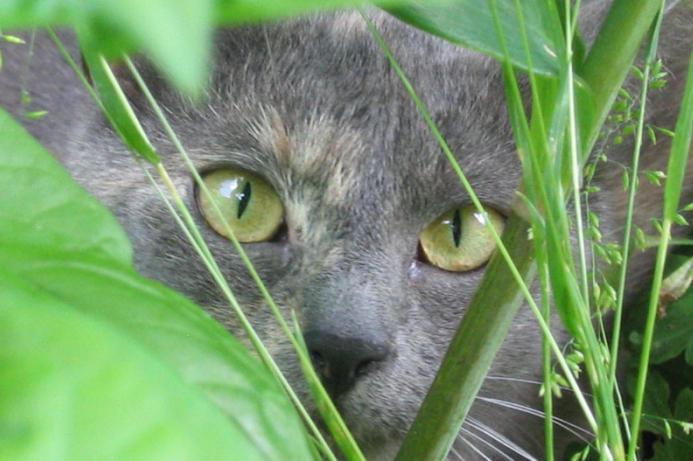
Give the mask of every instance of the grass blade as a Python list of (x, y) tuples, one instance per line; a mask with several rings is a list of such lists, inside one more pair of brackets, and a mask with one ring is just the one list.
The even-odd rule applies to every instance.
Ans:
[(581, 70), (580, 75), (593, 93), (594, 109), (594, 118), (581, 134), (583, 154), (588, 155), (597, 138), (614, 100), (626, 77), (642, 41), (660, 7), (660, 2), (649, 0), (614, 0), (595, 41)]
[(651, 68), (656, 56), (658, 37), (663, 17), (664, 1), (661, 1), (661, 7), (650, 38), (644, 65), (640, 99), (640, 107), (638, 115), (638, 123), (634, 142), (631, 178), (629, 190), (626, 218), (623, 241), (622, 264), (620, 270), (616, 306), (612, 329), (610, 365), (609, 376), (612, 388), (616, 385), (616, 372), (618, 357), (626, 277), (627, 273), (634, 208), (638, 181), (636, 179), (639, 172), (639, 164), (645, 121), (645, 116)]
[[(449, 347), (438, 374), (397, 456), (397, 460), (427, 460), (439, 459), (447, 454), (459, 429), (479, 389), (484, 376), (507, 331), (492, 330), (485, 344), (477, 343), (478, 350), (474, 358), (474, 373), (470, 372), (470, 366), (460, 367), (456, 354), (464, 353), (468, 346), (462, 349)], [(528, 229), (526, 222), (518, 215), (511, 215), (506, 225), (505, 237), (513, 239), (512, 249), (518, 260), (514, 259), (493, 227), (486, 222), (499, 252), (491, 259), (484, 278), (492, 279), (498, 272), (506, 274), (489, 286), (497, 286), (501, 283), (508, 288), (501, 306), (495, 296), (497, 290), (489, 288), (479, 292), (469, 307), (458, 330), (464, 336), (456, 343), (473, 344), (482, 332), (476, 329), (483, 319), (492, 318), (495, 314), (491, 306), (504, 311), (504, 316), (510, 316), (520, 304), (514, 305), (511, 300), (520, 299), (518, 293), (510, 288), (516, 286), (534, 314), (578, 400), (591, 427), (596, 430), (595, 420), (571, 372), (561, 351), (528, 288), (534, 273), (535, 267), (530, 254), (520, 257), (525, 248)], [(485, 212), (478, 198), (426, 108), (373, 24), (365, 17), (369, 29), (425, 121), (476, 208), (481, 213)], [(452, 406), (449, 397), (461, 387), (465, 388), (465, 392), (460, 392)], [(496, 320), (502, 325), (511, 321), (511, 317)], [(476, 328), (464, 327), (466, 322), (478, 324)], [(499, 267), (504, 267), (508, 272), (503, 272)]]
[(679, 200), (691, 144), (691, 137), (693, 130), (693, 51), (690, 56), (687, 78), (684, 93), (672, 143), (667, 171), (667, 178), (664, 193), (664, 204), (662, 228), (649, 300), (647, 317), (643, 337), (639, 366), (638, 376), (635, 390), (631, 421), (632, 436), (628, 448), (628, 461), (635, 461), (639, 435), (639, 430), (653, 336), (656, 314), (660, 298), (660, 292), (672, 224), (677, 214)]
[[(349, 461), (365, 459), (354, 439), (323, 386), (314, 369), (306, 351), (289, 327), (265, 285), (260, 278), (242, 246), (235, 236), (227, 221), (195, 167), (182, 143), (169, 123), (164, 113), (130, 59), (125, 57), (125, 62), (168, 136), (178, 151), (200, 189), (212, 205), (230, 240), (275, 318), (294, 348), (319, 410), (336, 443)], [(279, 369), (269, 355), (247, 320), (225, 281), (216, 263), (214, 263), (215, 280), (226, 285), (220, 288), (224, 290), (236, 313), (242, 321), (248, 334), (257, 350), (268, 364), (275, 375), (289, 389), (288, 383), (283, 378)], [(299, 409), (314, 435), (322, 443), (324, 452), (329, 450), (320, 433), (315, 428), (300, 404), (291, 391), (290, 396)], [(187, 225), (197, 236), (198, 243), (205, 249), (204, 240), (197, 230), (194, 221), (190, 218)], [(175, 187), (168, 181), (170, 191), (175, 194)], [(207, 256), (213, 263), (214, 257), (206, 249)], [(181, 211), (187, 214), (184, 204), (180, 202)]]

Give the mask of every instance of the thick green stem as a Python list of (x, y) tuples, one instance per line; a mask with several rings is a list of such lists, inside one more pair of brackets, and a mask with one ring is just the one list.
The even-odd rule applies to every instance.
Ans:
[[(493, 257), (486, 270), (486, 274), (470, 306), (478, 306), (481, 301), (486, 309), (470, 308), (466, 313), (451, 343), (429, 392), (398, 454), (398, 460), (437, 460), (444, 459), (459, 431), (460, 423), (468, 411), (483, 381), (490, 363), (503, 342), (517, 310), (522, 303), (523, 297), (519, 290), (511, 289), (516, 283), (512, 274), (502, 256), (498, 254)], [(504, 242), (511, 250), (510, 255), (528, 285), (534, 277), (536, 268), (533, 260), (533, 246), (527, 239), (527, 224), (520, 218), (511, 215), (504, 233)], [(444, 396), (446, 398), (430, 398), (431, 395)], [(509, 288), (500, 290), (499, 286)]]
[(660, 6), (659, 1), (647, 0), (614, 0), (597, 37), (579, 74), (591, 90), (593, 97), (594, 116), (589, 124), (581, 134), (583, 142), (583, 155), (588, 156), (598, 136), (618, 91), (626, 77), (643, 39), (650, 27)]

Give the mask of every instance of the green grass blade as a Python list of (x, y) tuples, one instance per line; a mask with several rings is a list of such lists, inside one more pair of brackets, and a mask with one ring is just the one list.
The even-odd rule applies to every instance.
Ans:
[[(192, 162), (185, 148), (168, 121), (163, 111), (130, 59), (126, 57), (125, 62), (165, 131), (184, 161), (202, 193), (206, 194), (226, 232), (230, 241), (236, 250), (272, 313), (294, 348), (319, 410), (336, 442), (348, 460), (360, 460), (364, 458), (354, 439), (323, 386), (314, 369), (305, 349), (294, 335), (266, 287), (256, 271), (242, 246), (235, 236), (210, 192)], [(247, 320), (243, 320), (245, 316), (222, 276), (218, 266), (214, 263), (214, 272), (218, 272), (216, 281), (225, 285), (223, 288), (236, 313), (243, 322), (246, 330), (259, 352), (265, 355), (265, 359), (271, 366), (276, 376), (281, 374)], [(201, 246), (206, 249), (203, 238), (199, 233), (191, 217), (187, 223)], [(181, 200), (179, 206), (185, 217), (188, 213)], [(312, 430), (318, 441), (322, 438), (318, 431)], [(169, 189), (174, 193), (175, 189), (169, 180)], [(212, 255), (206, 250), (207, 257), (214, 262)], [(322, 451), (326, 451), (330, 448), (325, 444)], [(307, 422), (312, 429), (312, 422), (308, 418)]]
[[(478, 374), (469, 372), (470, 366), (460, 367), (455, 355), (464, 352), (451, 346), (439, 370), (440, 379), (435, 380), (397, 456), (398, 460), (418, 460), (437, 459), (447, 453), (462, 422), (473, 401), (480, 384)], [(572, 388), (592, 429), (596, 428), (594, 418), (560, 350), (527, 287), (534, 269), (534, 263), (523, 258), (514, 259), (491, 225), (489, 230), (494, 239), (498, 251), (489, 264), (497, 269), (486, 271), (485, 276), (492, 280), (499, 271), (494, 260), (503, 260), (507, 270), (501, 278), (496, 280), (495, 287), (500, 283), (507, 287), (517, 286), (522, 296), (532, 310)], [(369, 29), (439, 144), (443, 152), (478, 211), (483, 213), (483, 207), (430, 115), (382, 38), (371, 22), (366, 18)], [(491, 318), (495, 315), (489, 306), (493, 306), (510, 316), (516, 307), (510, 300), (518, 299), (518, 294), (509, 288), (505, 304), (499, 305), (492, 289), (485, 289), (470, 305), (457, 332), (464, 330), (467, 338), (459, 339), (459, 343), (474, 343), (480, 332), (464, 326), (465, 322), (477, 322), (481, 319)], [(502, 341), (507, 331), (494, 331), (492, 337), (487, 338), (486, 345), (489, 349), (483, 350), (484, 345), (478, 344), (479, 349), (476, 354), (477, 366), (475, 371), (488, 369), (497, 349), (492, 349)], [(527, 238), (528, 226), (519, 216), (511, 215), (504, 236), (514, 232)], [(466, 388), (455, 401), (455, 405), (450, 405), (450, 396), (457, 388)], [(520, 246), (531, 246), (516, 241), (511, 248), (515, 252), (529, 251)], [(522, 233), (517, 229), (521, 226), (525, 229)], [(529, 130), (525, 123), (525, 133)], [(497, 320), (503, 325), (503, 320)]]
[(632, 225), (638, 180), (640, 155), (642, 144), (651, 68), (656, 56), (659, 33), (663, 17), (665, 2), (661, 1), (660, 10), (649, 41), (644, 65), (640, 96), (640, 106), (638, 114), (638, 121), (633, 149), (631, 179), (629, 189), (627, 209), (623, 240), (622, 261), (619, 276), (616, 305), (612, 328), (609, 378), (613, 388), (616, 384), (616, 370), (618, 362), (618, 353), (620, 346), (620, 338), (626, 279), (631, 242)]
[(667, 169), (667, 175), (666, 184), (664, 192), (664, 219), (675, 221), (678, 210), (681, 191), (686, 170), (686, 164), (690, 154), (691, 136), (693, 124), (693, 53), (691, 53), (685, 90), (681, 105), (681, 109), (677, 120), (674, 138), (672, 142), (669, 163)]
[(82, 32), (82, 39), (98, 54), (103, 54), (110, 57), (122, 54), (124, 50), (135, 48), (143, 50), (166, 76), (181, 90), (189, 94), (197, 93), (205, 82), (211, 46), (213, 0), (110, 0), (88, 1), (62, 0), (17, 0), (0, 2), (0, 25), (13, 28), (51, 26), (70, 26)]
[(584, 64), (580, 69), (580, 75), (591, 90), (593, 95), (594, 112), (593, 119), (581, 133), (581, 137), (584, 155), (588, 154), (595, 142), (619, 89), (620, 89), (640, 46), (642, 39), (647, 33), (660, 7), (660, 2), (651, 0), (614, 0), (595, 41)]
[(93, 49), (87, 47), (82, 49), (83, 56), (89, 67), (91, 77), (98, 94), (97, 98), (105, 116), (117, 132), (124, 143), (131, 151), (154, 165), (159, 163), (159, 158), (138, 120), (133, 110), (104, 57)]
[(648, 307), (648, 312), (643, 335), (643, 339), (631, 418), (632, 437), (628, 446), (628, 461), (635, 461), (638, 443), (640, 423), (654, 329), (655, 319), (660, 297), (660, 291), (672, 223), (678, 211), (678, 204), (687, 162), (690, 153), (691, 137), (693, 130), (693, 51), (689, 59), (688, 73), (683, 97), (670, 152), (664, 196), (662, 231), (660, 237)]

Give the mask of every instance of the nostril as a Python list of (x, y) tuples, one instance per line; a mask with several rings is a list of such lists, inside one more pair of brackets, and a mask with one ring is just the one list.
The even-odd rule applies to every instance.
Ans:
[(349, 336), (345, 337), (318, 330), (307, 332), (304, 336), (312, 362), (328, 391), (335, 398), (348, 390), (356, 381), (369, 373), (381, 362), (385, 361), (389, 354), (389, 348), (383, 342), (375, 341), (368, 338)]
[(325, 360), (320, 352), (316, 350), (310, 350), (309, 352), (310, 358), (316, 368), (321, 368), (325, 365)]

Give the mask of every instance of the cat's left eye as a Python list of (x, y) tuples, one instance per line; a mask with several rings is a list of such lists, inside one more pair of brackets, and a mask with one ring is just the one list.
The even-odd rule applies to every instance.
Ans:
[(209, 172), (202, 178), (223, 217), (226, 222), (226, 226), (206, 194), (199, 190), (197, 195), (198, 205), (201, 213), (214, 230), (223, 236), (228, 237), (227, 226), (231, 229), (238, 241), (246, 243), (268, 241), (276, 235), (284, 220), (284, 211), (282, 203), (279, 197), (272, 187), (261, 177), (247, 171), (233, 168), (224, 168)]
[(452, 209), (438, 217), (420, 235), (419, 242), (422, 255), (425, 261), (443, 270), (455, 272), (462, 272), (471, 270), (481, 266), (488, 261), (495, 248), (495, 243), (485, 221), (489, 220), (497, 232), (502, 233), (504, 226), (504, 217), (497, 212), (487, 207), (485, 215), (479, 214), (473, 206), (466, 206)]

